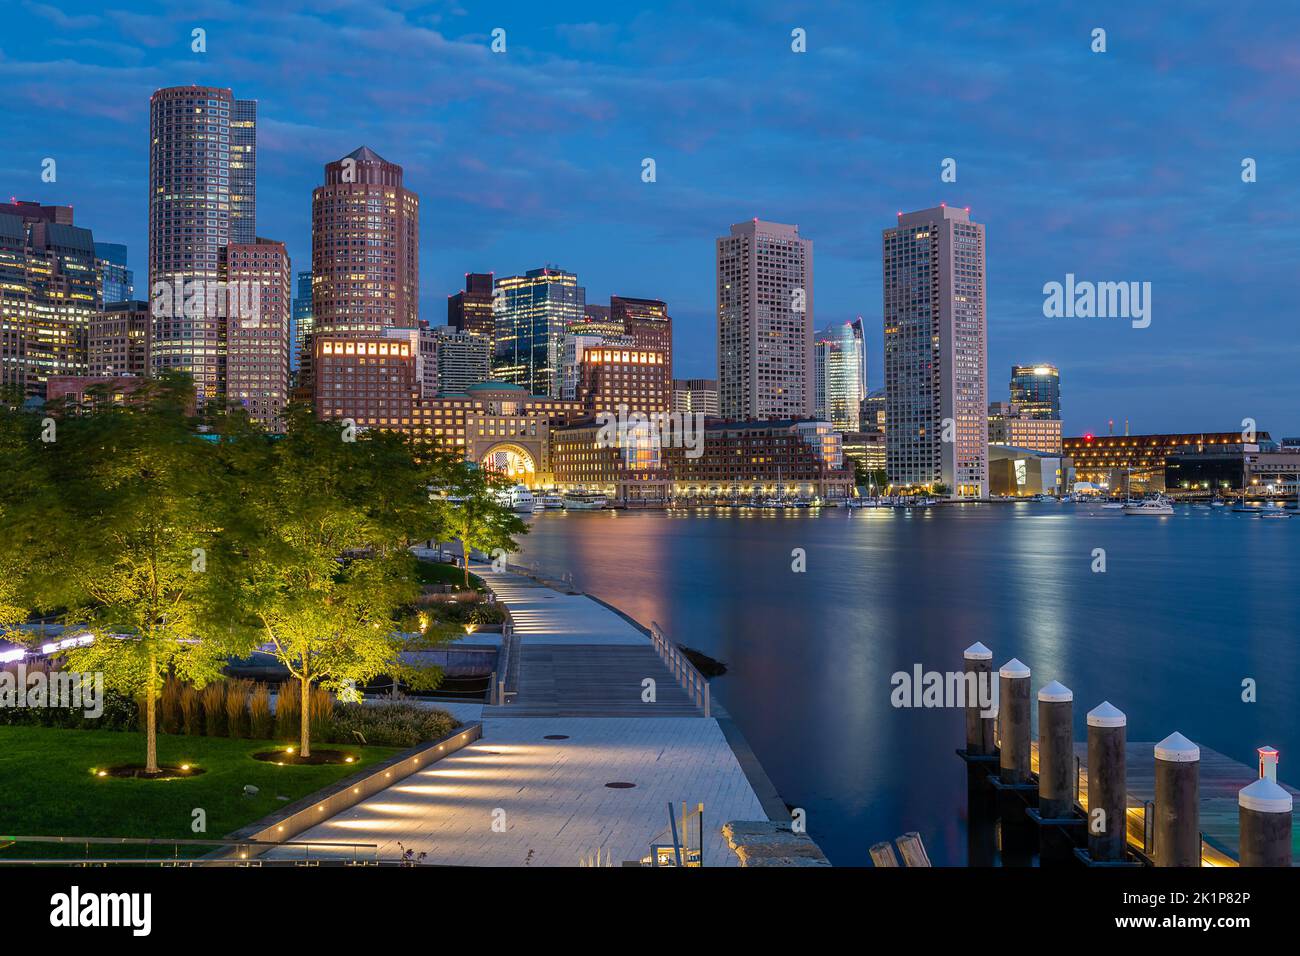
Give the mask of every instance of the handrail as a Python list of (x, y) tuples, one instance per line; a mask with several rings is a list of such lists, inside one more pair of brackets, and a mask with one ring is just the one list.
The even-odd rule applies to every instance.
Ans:
[(654, 649), (695, 704), (703, 710), (705, 718), (711, 716), (710, 688), (707, 680), (675, 643), (669, 640), (658, 623), (651, 620), (650, 636)]

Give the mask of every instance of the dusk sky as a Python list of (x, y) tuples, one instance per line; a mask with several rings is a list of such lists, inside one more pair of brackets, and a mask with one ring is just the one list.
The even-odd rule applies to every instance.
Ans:
[[(139, 295), (146, 287), (149, 94), (163, 85), (216, 84), (259, 102), (257, 234), (287, 242), (295, 271), (310, 268), (310, 202), (324, 165), (363, 144), (404, 167), (406, 186), (421, 196), (421, 317), (440, 325), (466, 270), (509, 275), (550, 263), (577, 273), (591, 303), (615, 294), (665, 298), (675, 321), (676, 376), (715, 376), (714, 242), (732, 223), (754, 217), (797, 224), (815, 246), (815, 325), (865, 318), (872, 389), (881, 386), (881, 233), (901, 210), (963, 205), (987, 228), (990, 400), (1006, 400), (1010, 365), (1051, 360), (1061, 367), (1065, 433), (1122, 431), (1237, 430), (1247, 416), (1277, 437), (1300, 434), (1300, 358), (1295, 301), (1300, 201), (1296, 114), (1300, 105), (1300, 14), (1276, 4), (1183, 3), (1176, 22), (1131, 1), (1065, 13), (1041, 2), (991, 4), (711, 2), (707, 16), (671, 1), (644, 13), (616, 3), (465, 3), (185, 0), (40, 3), (6, 0), (0, 13), (0, 80), (7, 145), (0, 158), (0, 188), (7, 197), (75, 206), (77, 223), (129, 247)], [(1125, 319), (1043, 317), (1044, 282), (1077, 279), (1152, 283), (1151, 327), (1137, 330)], [(190, 52), (194, 27), (207, 30), (207, 53)], [(57, 183), (41, 182), (43, 158), (57, 159)], [(806, 30), (807, 53), (791, 52), (792, 29)], [(941, 162), (956, 159), (957, 182), (940, 182)], [(1106, 29), (1106, 53), (1091, 52), (1093, 28)], [(1256, 160), (1258, 182), (1242, 182), (1242, 159)], [(507, 53), (490, 52), (491, 33), (506, 30)], [(641, 182), (644, 157), (656, 160), (657, 182)]]

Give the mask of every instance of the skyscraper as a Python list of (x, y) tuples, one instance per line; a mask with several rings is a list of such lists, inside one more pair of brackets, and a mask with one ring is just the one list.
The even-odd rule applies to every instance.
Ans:
[(492, 343), (495, 335), (495, 328), (493, 311), (494, 279), (492, 273), (483, 274), (465, 273), (465, 289), (448, 297), (448, 310), (447, 325), (458, 331), (473, 333), (482, 336)]
[[(155, 316), (152, 356), (153, 371), (179, 370), (192, 374), (199, 403), (222, 397), (225, 387), (225, 354), (228, 310), (221, 306), (222, 251), (241, 234), (251, 242), (256, 229), (255, 196), (247, 177), (255, 170), (255, 105), (234, 99), (231, 89), (191, 86), (159, 89), (152, 95), (150, 126), (149, 293)], [(232, 139), (232, 124), (239, 122), (237, 138)], [(232, 205), (232, 191), (238, 195), (238, 206)]]
[(701, 414), (708, 418), (717, 418), (719, 414), (718, 393), (716, 380), (706, 379), (673, 379), (672, 384), (672, 411), (687, 414)]
[(753, 220), (731, 226), (730, 235), (717, 239), (718, 379), (721, 417), (738, 420), (808, 418), (813, 412), (813, 250), (811, 241), (800, 237), (797, 226)]
[(497, 280), (495, 288), (494, 317), (496, 331), (494, 375), (506, 382), (524, 387), (531, 394), (560, 398), (562, 384), (563, 339), (570, 326), (583, 320), (585, 311), (585, 289), (577, 283), (576, 274), (550, 267), (528, 271), (524, 276), (512, 276)]
[(230, 242), (248, 245), (256, 243), (256, 126), (257, 102), (253, 100), (234, 100), (230, 125)]
[(122, 376), (147, 377), (150, 373), (150, 349), (152, 330), (152, 319), (148, 302), (139, 299), (120, 302), (105, 303), (102, 310), (91, 316), (88, 339), (88, 375), (93, 376)]
[(987, 357), (984, 226), (970, 220), (968, 210), (944, 206), (900, 215), (896, 226), (882, 231), (882, 247), (888, 476), (894, 484), (918, 486), (945, 485), (955, 497), (985, 497), (988, 493), (987, 440)]
[(101, 306), (99, 273), (91, 230), (74, 225), (71, 206), (46, 206), (32, 202), (0, 203), (0, 386), (16, 388), (25, 396), (45, 396), (46, 381), (55, 376), (86, 376), (88, 366), (87, 343), (90, 320)]
[(134, 299), (134, 272), (128, 268), (127, 248), (124, 244), (103, 242), (95, 242), (94, 247), (101, 279), (102, 299), (104, 305), (127, 301)]
[(861, 403), (866, 396), (865, 355), (862, 321), (858, 320), (831, 326), (816, 335), (814, 343), (814, 417), (831, 421), (834, 428), (841, 431), (858, 431), (860, 426)]
[(291, 371), (299, 370), (313, 327), (312, 273), (308, 271), (299, 271), (296, 275), (296, 292), (292, 305), (293, 345), (291, 357)]
[(1033, 419), (1061, 419), (1059, 370), (1056, 366), (1044, 363), (1033, 365), (1013, 365), (1010, 386), (1010, 401), (1019, 408), (1021, 417)]
[(435, 352), (437, 392), (448, 394), (463, 394), (472, 386), (488, 381), (491, 376), (491, 352), (488, 337), (473, 332), (459, 331), (445, 326), (436, 328)]
[(364, 145), (348, 155), (325, 166), (325, 183), (313, 191), (312, 229), (313, 320), (316, 331), (380, 334), (388, 328), (418, 329), (419, 255), (419, 196), (403, 187), (403, 167), (387, 161)]
[(242, 309), (227, 315), (227, 374), (226, 397), (230, 404), (243, 407), (254, 421), (273, 427), (279, 422), (289, 391), (291, 269), (289, 257), (284, 243), (258, 238), (253, 244), (232, 243), (226, 247), (226, 276), (229, 283), (251, 286), (251, 295), (240, 298), (257, 297), (257, 308), (250, 314)]

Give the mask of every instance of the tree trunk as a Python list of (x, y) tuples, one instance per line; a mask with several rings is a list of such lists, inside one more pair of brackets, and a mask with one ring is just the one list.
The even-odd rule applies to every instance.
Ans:
[(146, 773), (157, 773), (159, 769), (157, 759), (157, 667), (155, 654), (151, 652), (148, 658), (148, 673), (146, 689), (147, 696), (146, 707)]
[(309, 680), (304, 678), (300, 681), (301, 693), (301, 719), (300, 742), (300, 755), (304, 758), (310, 757), (310, 721), (311, 685)]
[(469, 559), (468, 548), (466, 540), (461, 540), (463, 556), (464, 578), (464, 590), (470, 590), (470, 577), (468, 567)]

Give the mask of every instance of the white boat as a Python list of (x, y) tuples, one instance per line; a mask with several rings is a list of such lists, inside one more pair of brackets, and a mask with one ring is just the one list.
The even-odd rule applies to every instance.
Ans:
[(1129, 506), (1138, 504), (1138, 502), (1129, 500), (1127, 501), (1109, 501), (1101, 505), (1101, 509), (1112, 510), (1119, 510), (1128, 508)]
[(543, 495), (540, 500), (545, 510), (555, 510), (564, 508), (562, 496), (556, 493), (551, 492)]
[(1167, 516), (1175, 514), (1172, 504), (1163, 498), (1155, 498), (1129, 504), (1124, 506), (1123, 513), (1127, 515)]
[(567, 510), (600, 510), (606, 508), (607, 498), (599, 492), (579, 490), (575, 491), (565, 492), (562, 497), (563, 506)]
[(1210, 507), (1218, 508), (1225, 507), (1226, 503), (1223, 499), (1216, 497), (1210, 501)]
[(1283, 508), (1273, 504), (1268, 504), (1258, 510), (1258, 517), (1263, 518), (1290, 518), (1292, 514)]
[(527, 486), (519, 484), (504, 492), (501, 497), (502, 503), (507, 505), (513, 512), (523, 514), (531, 514), (535, 509), (535, 500), (530, 490)]

